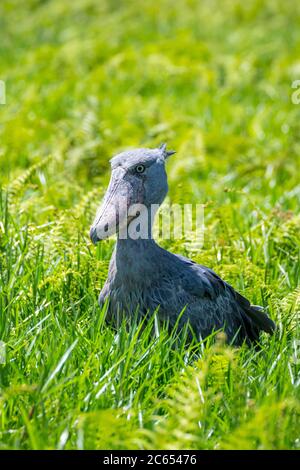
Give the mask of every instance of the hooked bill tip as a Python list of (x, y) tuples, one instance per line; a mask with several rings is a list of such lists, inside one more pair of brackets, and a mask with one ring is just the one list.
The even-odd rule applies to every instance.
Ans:
[(90, 238), (93, 244), (96, 244), (99, 240), (98, 235), (97, 237), (97, 232), (96, 228), (92, 226), (90, 230)]

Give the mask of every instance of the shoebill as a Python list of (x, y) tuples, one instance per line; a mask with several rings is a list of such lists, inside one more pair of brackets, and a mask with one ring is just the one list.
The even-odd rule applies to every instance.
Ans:
[(258, 343), (261, 330), (272, 334), (275, 328), (275, 324), (260, 307), (253, 305), (212, 270), (185, 257), (165, 250), (156, 243), (152, 236), (152, 225), (155, 212), (162, 203), (168, 191), (168, 185), (165, 165), (167, 158), (175, 152), (167, 150), (165, 144), (156, 149), (137, 149), (121, 153), (111, 159), (111, 179), (102, 204), (98, 210), (90, 232), (91, 241), (95, 243), (117, 233), (117, 240), (110, 262), (108, 276), (99, 296), (100, 307), (107, 303), (107, 321), (117, 324), (124, 316), (131, 317), (138, 313), (141, 317), (156, 312), (159, 320), (168, 322), (169, 326), (181, 329), (186, 325), (200, 341), (213, 333), (221, 330), (225, 333), (228, 343), (235, 345)]

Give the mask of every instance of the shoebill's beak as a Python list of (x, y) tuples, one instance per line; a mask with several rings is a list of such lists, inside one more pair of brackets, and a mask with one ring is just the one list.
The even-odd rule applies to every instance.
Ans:
[[(129, 209), (134, 203), (138, 202), (141, 196), (139, 190), (132, 185), (132, 182), (128, 176), (125, 169), (119, 166), (112, 171), (110, 182), (102, 203), (97, 211), (96, 216), (90, 230), (90, 236), (91, 240), (94, 244), (126, 229), (128, 225), (137, 215), (131, 213)], [(131, 215), (127, 215), (129, 211)]]

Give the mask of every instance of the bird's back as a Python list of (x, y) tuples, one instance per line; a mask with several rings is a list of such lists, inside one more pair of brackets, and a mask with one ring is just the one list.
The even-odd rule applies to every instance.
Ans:
[(181, 319), (182, 324), (189, 322), (196, 335), (205, 338), (214, 331), (223, 330), (226, 334), (228, 342), (236, 345), (240, 345), (245, 341), (248, 345), (259, 340), (260, 331), (265, 331), (272, 334), (275, 329), (275, 324), (263, 311), (262, 307), (254, 306), (244, 297), (234, 290), (234, 288), (224, 281), (212, 270), (196, 263), (180, 255), (174, 255), (177, 261), (177, 276), (173, 275), (172, 279), (173, 287), (172, 291), (173, 295), (169, 296), (168, 309), (172, 309), (172, 305), (177, 304), (179, 297), (184, 309)]

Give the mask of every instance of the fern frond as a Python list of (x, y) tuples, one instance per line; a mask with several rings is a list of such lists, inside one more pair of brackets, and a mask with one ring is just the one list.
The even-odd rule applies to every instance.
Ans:
[(27, 170), (14, 180), (7, 186), (6, 190), (9, 196), (9, 200), (18, 196), (25, 189), (26, 185), (30, 180), (35, 173), (43, 168), (48, 164), (52, 157), (50, 155), (43, 158), (38, 162), (30, 166)]

